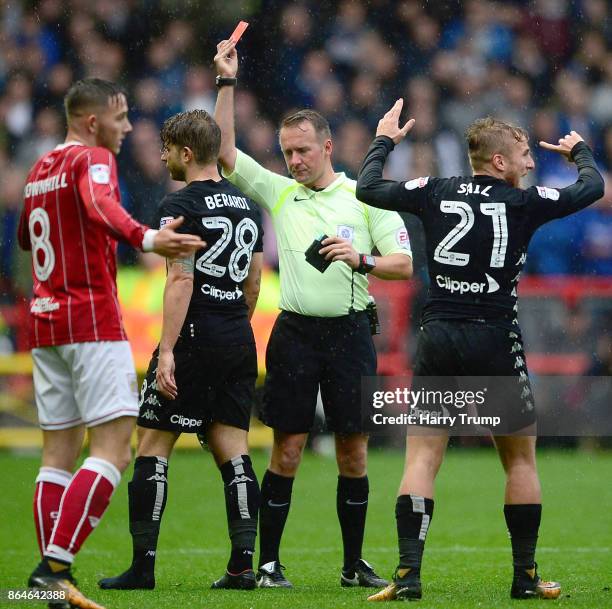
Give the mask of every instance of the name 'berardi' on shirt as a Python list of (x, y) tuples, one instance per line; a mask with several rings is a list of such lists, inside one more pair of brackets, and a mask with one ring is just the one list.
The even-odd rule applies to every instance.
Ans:
[(230, 207), (249, 210), (251, 209), (245, 197), (226, 194), (224, 193), (217, 193), (211, 196), (205, 196), (204, 199), (208, 209), (213, 210), (217, 208)]

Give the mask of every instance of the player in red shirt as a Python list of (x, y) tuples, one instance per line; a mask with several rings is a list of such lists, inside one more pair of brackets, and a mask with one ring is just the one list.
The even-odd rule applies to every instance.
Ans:
[[(17, 234), (21, 248), (32, 251), (33, 293), (30, 309), (30, 326), (35, 394), (43, 440), (42, 465), (35, 483), (34, 518), (42, 560), (27, 582), (31, 587), (63, 589), (67, 606), (95, 609), (101, 606), (88, 599), (75, 587), (70, 568), (75, 555), (101, 518), (125, 468), (131, 460), (130, 439), (138, 412), (136, 375), (119, 308), (116, 283), (116, 241), (122, 240), (137, 248), (167, 256), (188, 255), (205, 245), (198, 236), (175, 233), (183, 218), (179, 218), (157, 232), (135, 221), (121, 206), (115, 157), (131, 128), (126, 97), (117, 85), (100, 79), (85, 79), (74, 84), (65, 99), (68, 130), (65, 143), (43, 156), (30, 171), (24, 191), (24, 205)], [(87, 427), (89, 439), (89, 456), (73, 476)]]

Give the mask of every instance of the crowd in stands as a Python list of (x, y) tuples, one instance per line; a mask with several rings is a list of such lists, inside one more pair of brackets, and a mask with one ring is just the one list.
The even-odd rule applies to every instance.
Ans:
[[(612, 276), (612, 12), (608, 0), (440, 0), (342, 0), (338, 2), (265, 0), (257, 2), (130, 0), (24, 0), (0, 3), (0, 301), (15, 291), (28, 292), (29, 258), (18, 251), (15, 234), (26, 172), (38, 156), (61, 141), (64, 133), (62, 99), (73, 80), (91, 75), (121, 82), (128, 92), (133, 130), (119, 158), (123, 203), (142, 222), (151, 222), (160, 199), (173, 185), (160, 159), (159, 128), (164, 119), (178, 111), (200, 107), (212, 112), (216, 96), (212, 59), (217, 41), (228, 36), (240, 18), (251, 23), (239, 46), (241, 64), (237, 94), (236, 119), (239, 146), (272, 170), (286, 171), (277, 142), (277, 119), (295, 107), (313, 107), (329, 118), (334, 136), (334, 165), (354, 178), (380, 118), (398, 97), (405, 97), (408, 115), (417, 118), (414, 130), (391, 156), (387, 175), (396, 180), (426, 175), (448, 176), (469, 172), (463, 137), (464, 129), (476, 118), (490, 114), (523, 126), (531, 133), (536, 169), (527, 182), (559, 187), (575, 180), (575, 169), (557, 155), (538, 148), (539, 139), (554, 142), (572, 128), (580, 132), (594, 149), (600, 168), (610, 181), (604, 199), (587, 210), (539, 230), (529, 251), (527, 273)], [(419, 223), (408, 217), (417, 272), (423, 265)], [(267, 260), (274, 266), (276, 254), (271, 230), (267, 230)], [(122, 260), (135, 263), (135, 253), (123, 250)]]

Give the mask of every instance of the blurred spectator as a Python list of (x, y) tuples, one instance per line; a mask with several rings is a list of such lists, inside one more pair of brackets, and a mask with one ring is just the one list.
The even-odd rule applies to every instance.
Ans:
[(185, 78), (185, 93), (183, 99), (183, 110), (188, 111), (196, 109), (203, 109), (213, 114), (216, 97), (216, 92), (214, 86), (214, 74), (207, 68), (200, 65), (195, 65), (188, 68)]
[(22, 204), (23, 185), (27, 172), (24, 168), (10, 164), (3, 167), (0, 171), (0, 285), (10, 288), (14, 284), (15, 272), (15, 261), (17, 253), (16, 238), (17, 226)]
[(342, 124), (337, 131), (335, 135), (335, 142), (334, 161), (337, 171), (344, 171), (352, 179), (356, 179), (359, 169), (367, 151), (372, 138), (371, 132), (362, 122), (355, 120), (351, 120)]
[(7, 82), (4, 94), (1, 101), (2, 105), (3, 123), (4, 123), (9, 136), (14, 144), (20, 138), (27, 134), (32, 124), (33, 114), (32, 91), (32, 82), (28, 75), (22, 71), (18, 71), (10, 75)]
[(159, 131), (155, 123), (148, 120), (140, 119), (133, 124), (133, 130), (130, 144), (131, 162), (123, 172), (123, 179), (129, 194), (124, 199), (124, 203), (130, 210), (133, 216), (139, 221), (152, 226), (158, 206), (167, 191), (167, 171), (164, 164), (161, 160), (161, 142), (159, 138)]
[(16, 160), (20, 166), (30, 166), (45, 153), (57, 146), (63, 139), (64, 133), (62, 116), (54, 108), (46, 107), (41, 110), (35, 117), (34, 128), (27, 138), (24, 138), (19, 144), (16, 151)]

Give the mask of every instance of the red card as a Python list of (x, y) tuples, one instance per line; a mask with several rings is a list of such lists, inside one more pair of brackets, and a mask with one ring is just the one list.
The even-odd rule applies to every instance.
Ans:
[(240, 21), (234, 31), (231, 35), (229, 39), (230, 40), (237, 44), (238, 42), (249, 25), (249, 23), (244, 21)]

